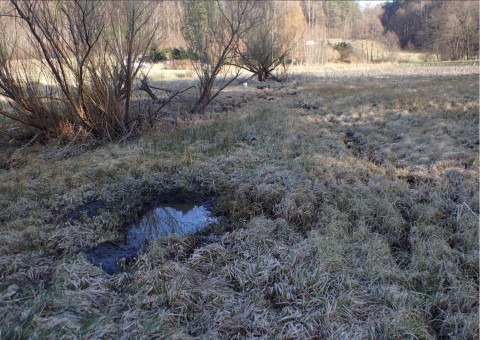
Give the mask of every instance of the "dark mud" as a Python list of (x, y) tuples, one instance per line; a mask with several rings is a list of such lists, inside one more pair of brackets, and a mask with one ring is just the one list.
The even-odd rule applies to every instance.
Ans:
[(98, 215), (100, 209), (104, 209), (106, 205), (104, 201), (98, 200), (92, 200), (80, 206), (74, 210), (68, 213), (66, 217), (70, 220), (81, 220), (82, 218), (83, 217), (92, 218)]
[(122, 259), (127, 263), (135, 258), (140, 248), (135, 246), (108, 241), (98, 244), (97, 246), (88, 248), (82, 248), (78, 251), (85, 253), (89, 261), (95, 265), (100, 266), (103, 270), (109, 274), (113, 274), (123, 272), (124, 268), (119, 264)]

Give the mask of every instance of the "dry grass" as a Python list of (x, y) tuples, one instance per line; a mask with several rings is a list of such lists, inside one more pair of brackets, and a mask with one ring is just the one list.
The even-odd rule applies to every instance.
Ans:
[[(84, 337), (159, 338), (429, 338), (444, 337), (469, 339), (478, 337), (478, 165), (478, 68), (468, 71), (448, 67), (426, 69), (416, 76), (407, 76), (402, 68), (345, 69), (332, 78), (326, 73), (296, 75), (294, 81), (259, 91), (252, 82), (247, 90), (236, 84), (227, 90), (204, 118), (170, 121), (177, 128), (161, 125), (147, 136), (126, 144), (110, 144), (95, 149), (73, 145), (67, 152), (62, 148), (35, 146), (23, 149), (10, 170), (0, 170), (0, 338)], [(215, 228), (215, 236), (172, 236), (153, 242), (122, 275), (109, 276), (74, 252), (79, 247), (122, 237), (122, 228), (137, 217), (145, 204), (170, 187), (192, 194), (216, 195), (214, 210), (225, 217)], [(66, 218), (91, 200), (103, 202), (94, 217), (85, 214), (74, 220)], [(3, 146), (2, 154), (11, 154), (16, 148)]]

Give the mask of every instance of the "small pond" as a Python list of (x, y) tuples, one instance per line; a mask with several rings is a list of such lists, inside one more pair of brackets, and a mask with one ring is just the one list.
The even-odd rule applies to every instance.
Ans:
[(148, 241), (173, 234), (177, 234), (194, 233), (217, 221), (217, 217), (213, 216), (205, 204), (193, 204), (179, 203), (177, 204), (167, 204), (159, 205), (149, 211), (141, 218), (139, 222), (131, 225), (127, 230), (125, 238), (125, 243), (117, 243), (109, 241), (101, 243), (94, 247), (82, 248), (79, 251), (87, 254), (87, 259), (94, 264), (99, 266), (108, 273), (112, 274), (124, 271), (118, 263), (118, 260), (123, 259), (126, 261), (132, 260), (143, 246), (147, 245)]

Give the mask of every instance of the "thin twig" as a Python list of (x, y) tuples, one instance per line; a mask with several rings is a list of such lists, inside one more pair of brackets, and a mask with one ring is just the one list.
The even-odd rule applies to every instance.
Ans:
[(158, 109), (151, 115), (154, 116), (156, 115), (167, 105), (178, 95), (187, 91), (192, 88), (195, 88), (195, 86), (191, 86), (187, 88), (182, 90), (177, 89), (166, 101), (162, 103)]
[(71, 146), (76, 140), (82, 130), (81, 127), (78, 130), (78, 131), (72, 140), (63, 148), (62, 152), (63, 152)]
[(158, 90), (161, 90), (167, 92), (169, 95), (172, 91), (167, 89), (155, 87), (155, 86), (150, 85), (149, 84), (150, 88)]
[(470, 208), (466, 202), (465, 203), (464, 201), (462, 205), (470, 212), (475, 216), (477, 216), (477, 214)]
[(119, 140), (118, 144), (119, 144), (128, 139), (132, 134), (136, 125), (137, 125), (138, 121), (134, 121), (130, 129), (129, 128), (129, 132)]

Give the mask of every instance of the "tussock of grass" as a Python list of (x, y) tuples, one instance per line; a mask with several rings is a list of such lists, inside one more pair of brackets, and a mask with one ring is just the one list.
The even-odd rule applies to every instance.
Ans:
[[(274, 84), (266, 91), (234, 85), (216, 102), (220, 108), (237, 99), (241, 106), (226, 112), (216, 109), (204, 117), (176, 121), (178, 129), (163, 126), (137, 141), (63, 153), (59, 149), (34, 146), (23, 150), (20, 159), (8, 170), (0, 170), (0, 295), (0, 337), (45, 337), (49, 336), (198, 338), (372, 338), (435, 337), (474, 338), (478, 336), (478, 139), (478, 75), (469, 75), (468, 66), (431, 67), (416, 76), (392, 77), (406, 72), (402, 65), (382, 70), (377, 66), (361, 71), (344, 68), (333, 77), (320, 73), (297, 77), (296, 83)], [(133, 262), (124, 264), (126, 273), (110, 276), (91, 264), (76, 249), (105, 241), (122, 239), (124, 228), (166, 190), (174, 188), (186, 197), (214, 195), (213, 210), (224, 218), (204, 234), (171, 236), (153, 241)], [(287, 93), (294, 86), (295, 94)]]

